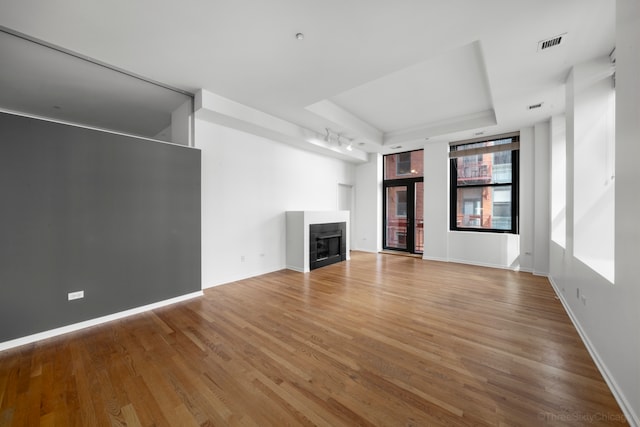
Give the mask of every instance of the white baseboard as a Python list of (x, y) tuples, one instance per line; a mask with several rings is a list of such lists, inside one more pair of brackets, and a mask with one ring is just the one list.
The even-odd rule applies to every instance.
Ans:
[(208, 289), (223, 285), (232, 282), (227, 282), (223, 283), (216, 283), (203, 285), (203, 290), (206, 289)]
[(490, 263), (476, 262), (467, 260), (449, 259), (448, 258), (447, 262), (457, 263), (477, 266), (484, 267), (503, 269), (514, 271), (531, 272), (521, 268), (519, 266), (515, 268), (507, 265), (495, 264)]
[(371, 253), (375, 253), (373, 254), (379, 253), (379, 250), (373, 250), (366, 248), (368, 249), (358, 248), (351, 248), (351, 251), (360, 252)]
[(551, 276), (547, 276), (558, 298), (561, 302), (567, 313), (593, 360), (627, 419), (627, 422), (633, 427), (640, 427), (640, 417), (635, 413), (615, 380), (609, 371), (606, 365), (584, 331), (576, 317), (572, 311), (563, 294)]
[(81, 322), (38, 333), (23, 337), (0, 343), (0, 352), (12, 348), (68, 333), (105, 323), (169, 305), (195, 298), (203, 295), (203, 291), (198, 291), (192, 293), (154, 303), (139, 307)]
[(425, 260), (441, 262), (448, 262), (450, 261), (446, 258), (435, 257), (429, 256), (423, 254), (423, 255), (422, 259)]
[(285, 269), (292, 269), (294, 268), (284, 265), (282, 266), (276, 266), (272, 268), (263, 270), (253, 271), (247, 273), (243, 272), (239, 274), (228, 275), (214, 278), (208, 277), (203, 281), (202, 288), (206, 289), (239, 281), (252, 278), (263, 275), (271, 273)]

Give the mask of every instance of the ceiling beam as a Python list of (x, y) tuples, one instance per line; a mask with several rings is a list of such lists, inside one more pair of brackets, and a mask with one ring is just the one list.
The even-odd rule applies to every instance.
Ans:
[(194, 109), (196, 118), (225, 126), (307, 150), (354, 163), (364, 163), (368, 161), (368, 154), (361, 150), (354, 148), (350, 150), (343, 146), (325, 141), (323, 135), (252, 108), (204, 90), (196, 92)]

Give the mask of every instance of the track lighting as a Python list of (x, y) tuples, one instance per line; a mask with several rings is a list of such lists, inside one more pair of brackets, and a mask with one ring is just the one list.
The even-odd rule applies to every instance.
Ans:
[(344, 136), (334, 131), (329, 128), (325, 128), (326, 134), (324, 138), (324, 141), (330, 144), (335, 144), (339, 147), (342, 147), (344, 143), (344, 147), (348, 152), (353, 150), (352, 142), (353, 144), (353, 139)]

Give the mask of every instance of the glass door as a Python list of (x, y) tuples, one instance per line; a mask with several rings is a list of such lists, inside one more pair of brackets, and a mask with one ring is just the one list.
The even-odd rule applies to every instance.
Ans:
[(423, 201), (424, 197), (424, 182), (416, 182), (414, 185), (414, 222), (413, 220), (414, 228), (414, 253), (423, 253), (424, 249), (424, 205)]
[(384, 176), (383, 187), (384, 191), (383, 208), (383, 248), (414, 253), (422, 253), (424, 249), (423, 159), (423, 149), (409, 152), (384, 155)]
[(405, 185), (391, 185), (385, 186), (385, 218), (384, 248), (388, 249), (406, 251), (412, 253), (422, 253), (424, 249), (423, 182), (413, 182)]
[(407, 250), (407, 236), (409, 235), (408, 208), (407, 198), (408, 192), (408, 186), (392, 186), (386, 188), (386, 195), (385, 238), (385, 248), (400, 250)]

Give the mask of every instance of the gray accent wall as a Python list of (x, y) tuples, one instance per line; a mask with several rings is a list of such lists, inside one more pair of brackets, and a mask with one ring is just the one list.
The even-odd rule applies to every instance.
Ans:
[[(200, 150), (4, 113), (0, 113), (0, 342), (18, 338), (199, 291), (201, 286)], [(67, 293), (82, 290), (85, 295), (83, 299), (67, 301)]]

